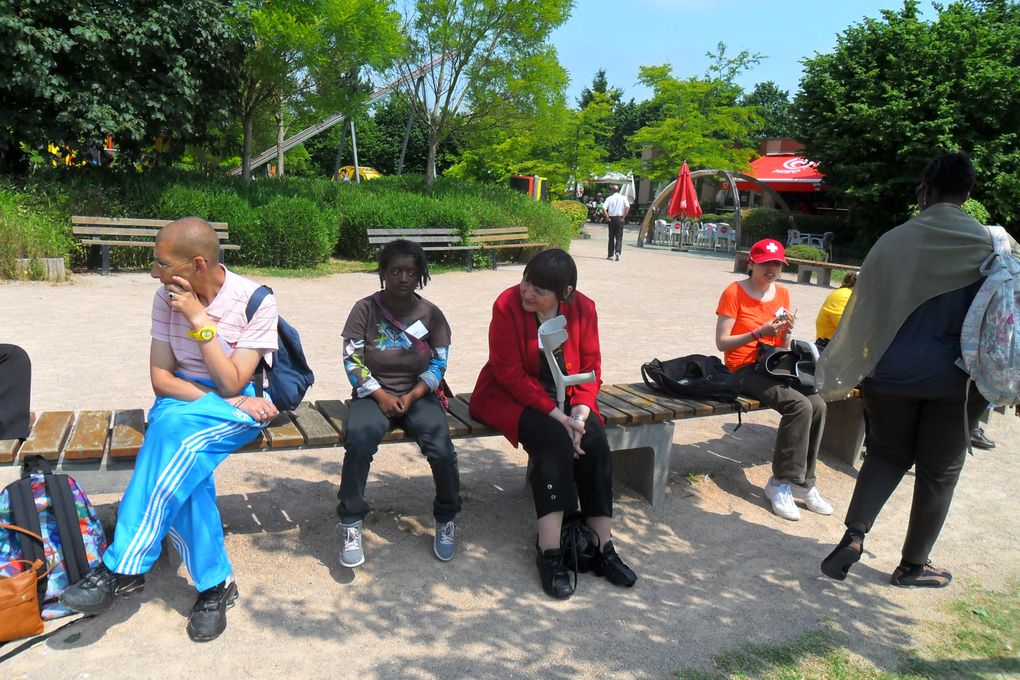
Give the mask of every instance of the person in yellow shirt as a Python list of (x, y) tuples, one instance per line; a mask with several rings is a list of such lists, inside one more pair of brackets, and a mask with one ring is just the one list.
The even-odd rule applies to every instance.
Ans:
[(816, 319), (816, 345), (820, 350), (824, 348), (834, 335), (857, 279), (857, 273), (849, 272), (844, 277), (841, 287), (833, 291), (828, 295), (821, 308)]

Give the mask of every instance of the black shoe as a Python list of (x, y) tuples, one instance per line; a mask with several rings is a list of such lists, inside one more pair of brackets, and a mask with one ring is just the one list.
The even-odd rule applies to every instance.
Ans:
[(93, 568), (78, 582), (64, 591), (59, 598), (61, 604), (74, 611), (91, 615), (101, 614), (109, 610), (113, 605), (115, 598), (128, 597), (133, 593), (143, 591), (145, 581), (144, 575), (129, 575), (119, 574), (109, 571), (105, 564), (101, 562)]
[(975, 427), (970, 430), (970, 440), (972, 447), (987, 450), (994, 449), (996, 445), (995, 442), (989, 439), (981, 427)]
[(863, 549), (864, 534), (860, 531), (847, 529), (841, 541), (823, 561), (820, 566), (821, 570), (826, 576), (841, 581), (845, 579), (851, 566), (860, 560)]
[(542, 550), (538, 547), (537, 554), (537, 562), (543, 589), (550, 596), (557, 599), (568, 599), (574, 592), (576, 584), (576, 574), (574, 586), (571, 582), (570, 573), (563, 560), (563, 551), (559, 549)]
[(229, 608), (233, 607), (238, 596), (238, 590), (236, 584), (232, 579), (221, 583), (205, 591), (201, 591), (190, 615), (187, 627), (187, 631), (191, 640), (197, 642), (211, 641), (217, 638), (226, 629), (226, 613)]
[(901, 563), (892, 574), (891, 583), (899, 587), (943, 588), (949, 586), (952, 580), (951, 572), (935, 567), (929, 560), (925, 564), (921, 565), (905, 563)]
[(624, 564), (616, 552), (611, 539), (606, 544), (601, 552), (597, 553), (597, 558), (593, 563), (593, 570), (596, 575), (605, 577), (613, 585), (624, 587), (631, 587), (637, 582), (637, 576), (631, 568)]

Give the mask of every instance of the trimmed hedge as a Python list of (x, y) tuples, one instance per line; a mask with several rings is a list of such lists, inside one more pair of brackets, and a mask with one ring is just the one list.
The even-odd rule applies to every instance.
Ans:
[(588, 210), (586, 206), (578, 201), (574, 200), (554, 200), (550, 203), (554, 209), (564, 214), (570, 221), (575, 235), (579, 234), (581, 229), (587, 221), (588, 217)]
[[(71, 214), (169, 219), (187, 215), (229, 223), (230, 241), (241, 246), (241, 251), (227, 251), (227, 262), (260, 266), (306, 267), (323, 261), (322, 238), (330, 238), (326, 254), (363, 259), (375, 256), (365, 237), (366, 228), (403, 228), (446, 227), (460, 229), (465, 236), (478, 227), (527, 226), (531, 239), (567, 249), (577, 230), (573, 219), (560, 210), (505, 187), (438, 179), (431, 194), (424, 193), (422, 176), (385, 177), (358, 185), (327, 180), (289, 177), (257, 180), (245, 185), (239, 178), (172, 169), (158, 169), (143, 173), (122, 169), (59, 168), (39, 172), (27, 178), (0, 178), (0, 190), (8, 190), (20, 204), (47, 215), (59, 249), (49, 255), (70, 257), (71, 267), (95, 264), (99, 256), (71, 238), (70, 219)], [(114, 267), (147, 267), (152, 255), (143, 249), (112, 248), (110, 261)], [(292, 217), (285, 219), (284, 211), (294, 209)]]

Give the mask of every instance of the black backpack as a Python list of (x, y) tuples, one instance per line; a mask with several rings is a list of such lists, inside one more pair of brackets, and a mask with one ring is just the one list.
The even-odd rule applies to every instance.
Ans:
[(718, 357), (695, 354), (669, 360), (664, 362), (654, 359), (642, 365), (641, 371), (644, 381), (649, 387), (678, 397), (735, 402), (740, 394), (740, 383), (736, 376), (730, 372)]
[[(307, 363), (302, 347), (298, 331), (280, 316), (278, 320), (278, 350), (273, 353), (274, 358), (272, 367), (267, 366), (264, 360), (260, 362), (255, 374), (256, 394), (261, 397), (263, 393), (264, 375), (268, 374), (269, 389), (274, 405), (280, 410), (294, 410), (300, 403), (308, 389), (314, 382), (314, 375)], [(266, 296), (272, 293), (272, 289), (264, 285), (259, 287), (251, 297), (246, 308), (246, 316), (249, 322)]]

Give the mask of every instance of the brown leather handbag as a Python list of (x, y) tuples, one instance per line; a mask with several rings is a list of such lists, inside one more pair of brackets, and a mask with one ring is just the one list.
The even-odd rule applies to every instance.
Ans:
[[(49, 570), (40, 572), (44, 566), (43, 561), (38, 559), (33, 562), (26, 560), (12, 560), (7, 564), (24, 563), (31, 567), (26, 570), (9, 578), (0, 578), (0, 643), (43, 633), (44, 627), (40, 614), (37, 584), (39, 577), (48, 574)], [(42, 537), (35, 533), (14, 525), (0, 523), (0, 527), (26, 534), (42, 542)]]

